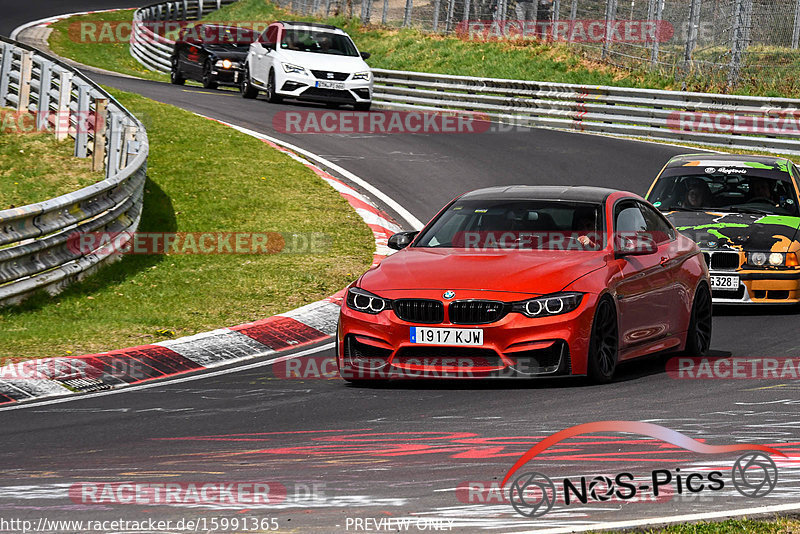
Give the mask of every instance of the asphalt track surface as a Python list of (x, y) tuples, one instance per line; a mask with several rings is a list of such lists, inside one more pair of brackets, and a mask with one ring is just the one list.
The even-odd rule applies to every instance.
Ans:
[[(0, 516), (7, 518), (91, 519), (276, 518), (282, 530), (302, 532), (356, 531), (350, 518), (399, 518), (455, 520), (452, 526), (462, 531), (489, 529), (520, 531), (800, 502), (800, 474), (797, 460), (779, 461), (779, 484), (767, 498), (747, 499), (732, 489), (729, 471), (737, 455), (703, 456), (649, 438), (617, 433), (587, 435), (551, 449), (526, 467), (557, 479), (629, 472), (645, 480), (653, 469), (680, 467), (684, 474), (716, 467), (725, 472), (725, 489), (659, 500), (590, 502), (580, 506), (560, 504), (542, 519), (527, 519), (516, 514), (509, 504), (466, 499), (454, 489), (470, 481), (498, 482), (518, 457), (541, 438), (575, 424), (610, 419), (654, 422), (716, 445), (739, 443), (773, 444), (794, 458), (799, 458), (798, 381), (676, 380), (666, 375), (663, 356), (623, 366), (613, 385), (592, 386), (579, 379), (528, 382), (412, 383), (370, 388), (348, 386), (340, 380), (290, 380), (279, 378), (267, 362), (262, 366), (201, 379), (0, 412), (4, 439), (0, 452)], [(483, 186), (503, 184), (593, 184), (643, 192), (668, 156), (688, 151), (682, 148), (564, 132), (529, 129), (464, 135), (286, 135), (274, 132), (271, 119), (278, 112), (315, 107), (242, 100), (236, 93), (93, 75), (97, 81), (278, 137), (329, 159), (375, 185), (424, 222), (457, 193)], [(237, 509), (175, 505), (85, 504), (69, 499), (68, 488), (81, 482), (247, 482), (266, 482), (286, 488), (287, 499), (268, 505), (243, 505)], [(712, 348), (716, 355), (744, 357), (799, 357), (797, 308), (740, 309), (716, 310)], [(64, 12), (131, 5), (124, 3), (39, 1), (32, 7), (2, 0), (0, 33), (8, 34), (18, 23)], [(323, 347), (302, 359), (331, 356), (332, 351)], [(198, 147), (198, 153), (213, 153), (213, 147)]]

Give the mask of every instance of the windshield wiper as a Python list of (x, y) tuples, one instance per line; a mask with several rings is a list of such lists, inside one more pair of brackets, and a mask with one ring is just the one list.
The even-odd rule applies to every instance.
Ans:
[(667, 211), (681, 211), (700, 212), (713, 211), (713, 208), (697, 207), (672, 206)]
[(731, 206), (721, 211), (728, 211), (738, 213), (751, 213), (769, 215), (775, 214), (775, 211), (769, 211), (757, 208), (744, 208), (737, 206)]

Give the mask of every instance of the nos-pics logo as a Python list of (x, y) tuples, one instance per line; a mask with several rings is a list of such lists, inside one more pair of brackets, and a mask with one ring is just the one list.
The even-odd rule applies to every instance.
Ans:
[(554, 480), (541, 472), (533, 471), (520, 472), (521, 468), (534, 457), (554, 444), (579, 435), (600, 432), (616, 432), (635, 433), (658, 439), (696, 453), (705, 454), (722, 454), (745, 451), (737, 459), (730, 471), (730, 481), (739, 494), (748, 498), (760, 498), (766, 496), (775, 488), (778, 478), (777, 466), (768, 454), (786, 457), (781, 451), (767, 446), (752, 444), (740, 444), (715, 446), (702, 443), (673, 430), (650, 423), (626, 421), (602, 421), (574, 426), (547, 437), (529, 449), (510, 469), (501, 484), (504, 488), (508, 482), (508, 500), (519, 514), (530, 518), (541, 517), (550, 511), (556, 502), (568, 505), (596, 502), (641, 500), (645, 499), (658, 501), (673, 496), (723, 490), (726, 486), (725, 473), (721, 471), (686, 472), (679, 468), (653, 470), (645, 476), (636, 477), (633, 473), (622, 472), (612, 476), (604, 474), (591, 477), (567, 478)]

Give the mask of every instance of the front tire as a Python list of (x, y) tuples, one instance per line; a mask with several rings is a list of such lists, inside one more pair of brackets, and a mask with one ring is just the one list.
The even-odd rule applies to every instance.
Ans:
[(354, 104), (354, 110), (357, 111), (369, 111), (371, 107), (371, 102), (368, 102), (364, 103), (358, 103)]
[(241, 78), (240, 87), (240, 91), (243, 98), (248, 99), (254, 99), (258, 96), (259, 90), (252, 85), (250, 77), (249, 68), (245, 68)]
[(175, 85), (184, 85), (186, 80), (181, 74), (177, 60), (177, 59), (173, 58), (172, 63), (170, 74), (170, 82)]
[(271, 103), (280, 103), (283, 99), (276, 92), (274, 71), (270, 70), (267, 86), (267, 92), (266, 90), (267, 100)]
[(204, 65), (202, 77), (202, 84), (204, 88), (209, 89), (215, 89), (218, 87), (218, 83), (214, 80), (212, 72), (212, 66), (209, 60)]
[(619, 340), (616, 310), (610, 298), (604, 298), (598, 303), (593, 321), (589, 347), (587, 375), (594, 383), (608, 383), (613, 379), (618, 359)]
[(688, 356), (704, 356), (708, 353), (710, 346), (712, 331), (712, 297), (707, 285), (703, 284), (698, 287), (695, 295), (691, 313), (689, 327), (687, 331), (685, 348), (684, 353)]

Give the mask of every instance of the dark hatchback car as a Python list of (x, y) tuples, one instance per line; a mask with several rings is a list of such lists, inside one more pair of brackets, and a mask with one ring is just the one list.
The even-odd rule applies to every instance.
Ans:
[(258, 37), (251, 30), (230, 26), (201, 24), (182, 29), (175, 44), (171, 62), (171, 83), (182, 86), (187, 79), (200, 81), (205, 88), (213, 89), (220, 85), (238, 85), (250, 44)]

